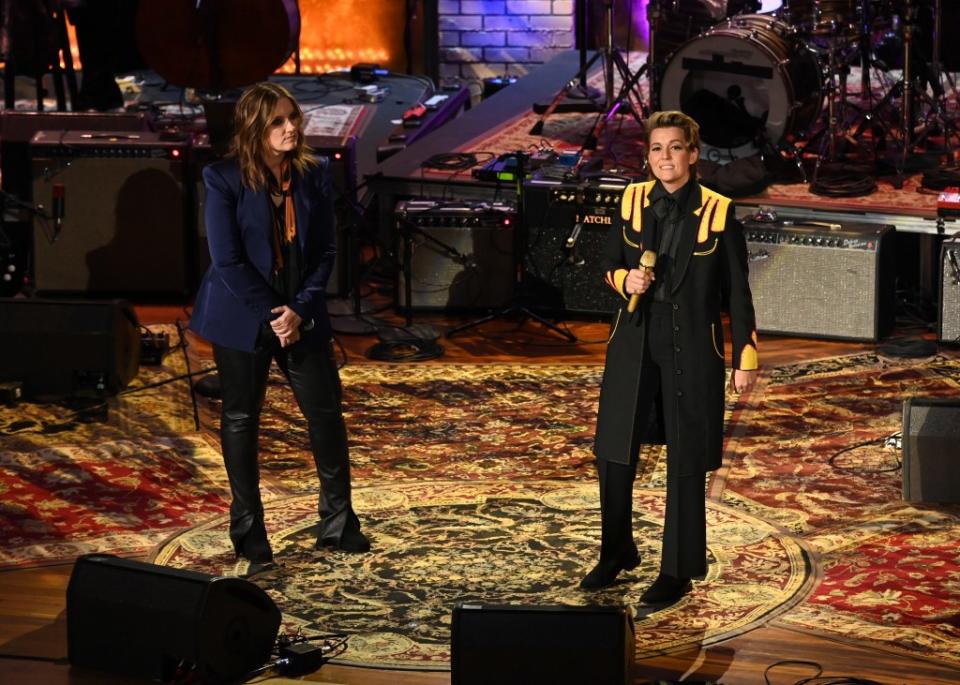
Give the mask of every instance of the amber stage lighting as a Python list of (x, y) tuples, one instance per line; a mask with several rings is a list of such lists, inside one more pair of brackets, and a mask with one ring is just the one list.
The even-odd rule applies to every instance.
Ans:
[[(406, 59), (403, 42), (407, 3), (400, 0), (300, 0), (301, 22), (300, 51), (302, 73), (322, 73), (344, 68), (360, 62), (376, 63), (395, 71), (405, 71)], [(292, 58), (279, 71), (291, 74), (296, 67)]]

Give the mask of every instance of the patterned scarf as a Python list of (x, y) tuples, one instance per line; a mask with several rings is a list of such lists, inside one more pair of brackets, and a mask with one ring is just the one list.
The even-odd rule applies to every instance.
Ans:
[(279, 222), (275, 221), (274, 240), (274, 264), (275, 274), (283, 269), (283, 253), (281, 249), (282, 245), (287, 245), (296, 239), (297, 234), (295, 213), (291, 181), (290, 161), (285, 159), (280, 170), (280, 183), (272, 173), (268, 175), (270, 192), (273, 198), (281, 197), (284, 204), (284, 225), (280, 227)]

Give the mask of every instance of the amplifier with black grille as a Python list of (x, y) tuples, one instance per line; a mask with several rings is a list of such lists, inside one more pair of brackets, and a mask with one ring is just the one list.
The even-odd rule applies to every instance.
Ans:
[(938, 313), (938, 337), (940, 341), (956, 343), (960, 342), (960, 235), (956, 235), (943, 243), (941, 249), (941, 274), (940, 305)]
[(513, 295), (515, 282), (514, 241), (515, 208), (510, 204), (456, 201), (413, 200), (398, 202), (394, 214), (401, 267), (397, 284), (397, 308), (406, 309), (409, 303), (413, 310), (458, 311), (483, 310), (506, 305)]
[(623, 192), (630, 180), (620, 177), (596, 177), (581, 183), (542, 179), (529, 180), (524, 187), (526, 225), (525, 286), (541, 309), (557, 314), (577, 314), (609, 316), (618, 304), (618, 298), (605, 282), (601, 264), (601, 256), (607, 233), (618, 215)]
[(892, 248), (893, 226), (856, 223), (832, 224), (814, 221), (802, 222), (761, 223), (748, 220), (744, 222), (750, 272), (749, 277), (756, 313), (757, 327), (760, 332), (798, 335), (821, 338), (877, 341), (893, 328), (895, 302), (895, 257)]

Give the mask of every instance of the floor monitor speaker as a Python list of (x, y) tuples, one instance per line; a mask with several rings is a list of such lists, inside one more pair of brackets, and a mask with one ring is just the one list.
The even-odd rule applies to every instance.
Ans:
[(0, 380), (23, 382), (25, 397), (32, 399), (78, 395), (114, 394), (125, 387), (136, 376), (139, 369), (140, 339), (139, 323), (133, 307), (127, 302), (116, 300), (93, 301), (5, 298), (0, 300), (0, 329), (4, 333), (0, 338)]
[(454, 608), (451, 629), (451, 685), (529, 685), (533, 684), (568, 685), (624, 685), (632, 682), (635, 650), (634, 628), (631, 613), (623, 606), (567, 607), (563, 606), (475, 605), (462, 604)]
[(233, 577), (220, 577), (99, 554), (78, 557), (67, 590), (67, 633), (69, 662), (74, 665), (169, 682), (180, 664), (194, 668), (198, 681), (218, 683), (235, 680), (269, 661), (282, 616), (273, 601), (260, 587), (244, 579)]
[(909, 398), (903, 402), (902, 436), (903, 499), (912, 502), (960, 503), (960, 399), (950, 398)]

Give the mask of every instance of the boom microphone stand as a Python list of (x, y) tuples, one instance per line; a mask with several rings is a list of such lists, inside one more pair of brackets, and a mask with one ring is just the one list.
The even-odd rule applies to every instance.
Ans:
[(475, 320), (447, 330), (446, 337), (451, 338), (462, 332), (498, 318), (519, 314), (528, 319), (533, 319), (552, 331), (556, 332), (570, 342), (577, 342), (576, 336), (540, 315), (526, 305), (525, 291), (526, 281), (523, 267), (527, 236), (526, 218), (523, 197), (523, 184), (526, 173), (526, 154), (518, 151), (510, 155), (517, 160), (516, 177), (516, 203), (517, 221), (514, 228), (513, 255), (515, 266), (514, 301), (506, 307)]

